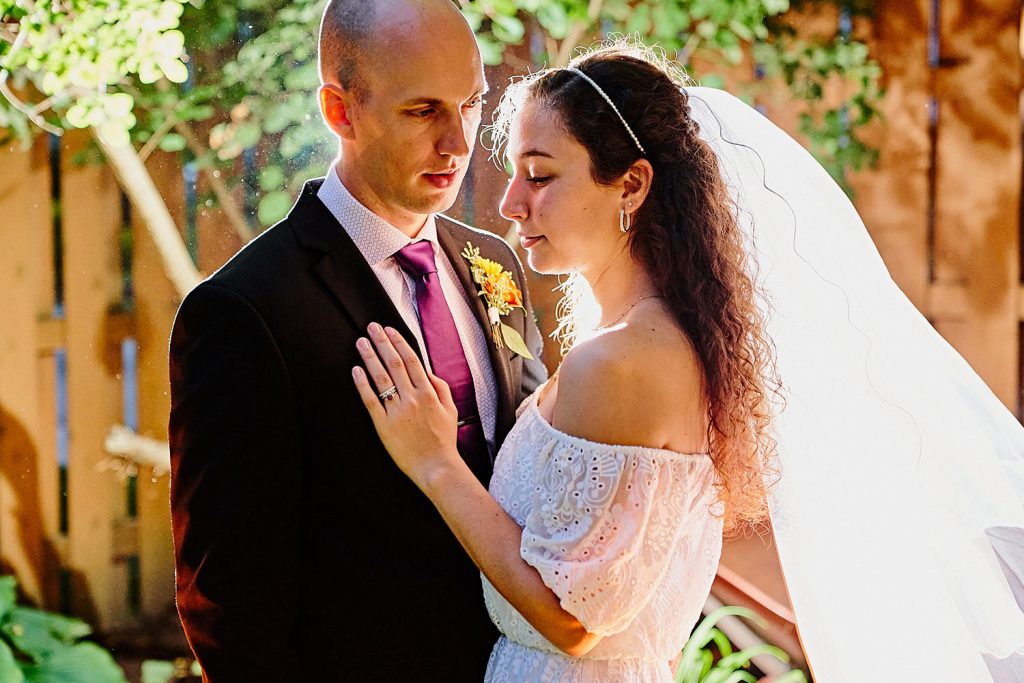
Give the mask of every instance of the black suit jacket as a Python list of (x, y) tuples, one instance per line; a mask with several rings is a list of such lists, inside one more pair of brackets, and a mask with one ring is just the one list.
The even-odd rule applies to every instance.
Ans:
[[(268, 681), (422, 681), (480, 683), (496, 634), (484, 609), (479, 574), (427, 498), (399, 471), (383, 448), (354, 387), (350, 368), (360, 363), (354, 343), (371, 321), (393, 326), (412, 341), (407, 326), (349, 236), (316, 196), (322, 180), (308, 182), (289, 216), (256, 239), (185, 298), (176, 317), (170, 345), (171, 407), (169, 429), (172, 468), (171, 491), (178, 610), (188, 639), (209, 680), (218, 683)], [(503, 320), (520, 331), (537, 360), (530, 361), (491, 344), (490, 355), (498, 388), (497, 443), (501, 442), (515, 421), (514, 409), (547, 375), (539, 358), (542, 343), (528, 300)], [(525, 287), (523, 270), (511, 249), (496, 236), (438, 217), (438, 237), (469, 295), (481, 325), (487, 314), (460, 251), (470, 240), (485, 257), (501, 262)]]

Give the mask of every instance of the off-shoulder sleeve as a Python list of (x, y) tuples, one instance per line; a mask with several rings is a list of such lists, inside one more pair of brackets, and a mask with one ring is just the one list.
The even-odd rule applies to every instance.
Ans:
[(589, 632), (607, 636), (624, 631), (652, 598), (681, 542), (694, 535), (701, 536), (718, 521), (712, 516), (713, 494), (713, 468), (707, 456), (690, 456), (657, 449), (607, 446), (564, 435), (545, 444), (547, 452), (537, 462), (532, 508), (523, 531), (520, 556), (540, 573), (545, 584), (557, 594), (564, 609), (575, 616)]

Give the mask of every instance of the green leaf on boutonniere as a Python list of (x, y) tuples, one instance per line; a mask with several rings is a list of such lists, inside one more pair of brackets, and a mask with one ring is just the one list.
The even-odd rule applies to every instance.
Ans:
[(501, 329), (503, 338), (506, 346), (512, 351), (526, 359), (532, 360), (534, 358), (522, 337), (516, 330), (507, 324), (501, 323)]

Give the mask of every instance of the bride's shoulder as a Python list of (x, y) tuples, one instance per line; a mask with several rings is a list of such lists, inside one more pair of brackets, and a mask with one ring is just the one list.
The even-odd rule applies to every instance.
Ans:
[(558, 387), (552, 414), (552, 424), (561, 431), (596, 442), (657, 447), (662, 447), (674, 441), (674, 433), (680, 407), (691, 402), (685, 398), (690, 395), (699, 396), (702, 391), (699, 363), (691, 345), (677, 329), (665, 329), (656, 318), (645, 317), (576, 344), (563, 360), (558, 375)]

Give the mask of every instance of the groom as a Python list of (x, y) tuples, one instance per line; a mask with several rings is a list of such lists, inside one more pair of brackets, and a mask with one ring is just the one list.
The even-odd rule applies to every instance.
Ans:
[(480, 682), (497, 635), (486, 614), (478, 572), (426, 497), (391, 463), (354, 388), (350, 370), (360, 362), (355, 343), (372, 321), (394, 327), (418, 344), (423, 361), (461, 393), (459, 452), (485, 482), (495, 453), (514, 421), (515, 408), (544, 378), (540, 338), (528, 301), (501, 320), (522, 334), (536, 361), (492, 343), (485, 308), (461, 251), (469, 241), (524, 286), (523, 271), (511, 250), (497, 238), (436, 215), (454, 202), (474, 147), (486, 84), (474, 34), (451, 0), (335, 0), (327, 4), (320, 31), (321, 115), (340, 141), (340, 155), (325, 179), (308, 182), (289, 215), (254, 241), (186, 297), (177, 315), (170, 345), (172, 505), (178, 609), (188, 638), (209, 682)]

